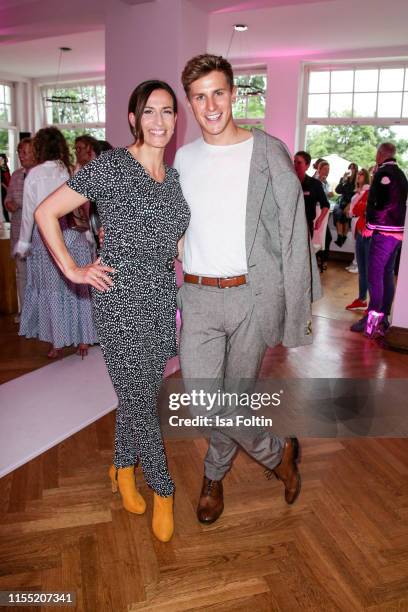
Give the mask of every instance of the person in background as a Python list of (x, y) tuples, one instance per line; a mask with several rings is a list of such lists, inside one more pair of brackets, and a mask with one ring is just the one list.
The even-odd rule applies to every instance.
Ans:
[[(29, 171), (35, 164), (35, 160), (33, 148), (33, 142), (31, 138), (24, 138), (18, 144), (17, 151), (21, 167), (14, 172), (11, 177), (5, 202), (5, 206), (7, 210), (11, 215), (10, 240), (11, 254), (12, 254), (19, 238), (22, 212), (24, 181)], [(21, 312), (24, 300), (27, 272), (25, 258), (15, 257), (17, 289), (19, 308), (19, 312)], [(15, 323), (19, 322), (20, 318), (19, 314), (15, 317)]]
[(330, 172), (330, 165), (327, 161), (323, 160), (318, 164), (317, 174), (316, 178), (321, 181), (326, 197), (328, 200), (333, 197), (334, 193), (331, 190), (327, 178)]
[(368, 170), (363, 168), (357, 173), (356, 192), (352, 198), (349, 213), (350, 217), (356, 217), (357, 221), (355, 227), (355, 254), (357, 262), (359, 278), (359, 295), (353, 302), (346, 306), (346, 310), (357, 310), (361, 309), (365, 310), (368, 306), (366, 301), (368, 286), (368, 259), (369, 249), (372, 231), (367, 229), (365, 215), (369, 188), (370, 186), (370, 179)]
[(2, 153), (0, 155), (0, 167), (1, 189), (1, 209), (2, 218), (0, 220), (8, 222), (10, 221), (9, 213), (5, 205), (5, 201), (10, 180), (10, 172), (9, 168), (6, 154)]
[(318, 157), (316, 160), (313, 164), (313, 166), (312, 166), (315, 171), (313, 175), (313, 178), (318, 178), (318, 168), (320, 163), (322, 162), (326, 162), (327, 161), (323, 158)]
[[(40, 340), (50, 343), (48, 358), (60, 357), (63, 346), (78, 345), (78, 354), (83, 357), (87, 354), (88, 346), (97, 342), (93, 320), (89, 289), (87, 285), (77, 285), (64, 278), (51, 258), (34, 221), (34, 213), (41, 202), (69, 178), (71, 171), (68, 147), (63, 134), (56, 127), (48, 127), (38, 131), (33, 140), (35, 158), (38, 165), (31, 170), (24, 183), (22, 219), (19, 239), (14, 249), (14, 255), (27, 258), (27, 281), (21, 317), (19, 334), (28, 338), (36, 337)], [(85, 266), (91, 264), (91, 253), (84, 234), (68, 227), (67, 217), (60, 219), (60, 227), (69, 252), (78, 265)]]
[(95, 138), (89, 135), (85, 134), (84, 135), (78, 136), (75, 140), (75, 147), (76, 163), (75, 172), (85, 165), (98, 156), (100, 152), (100, 148), (99, 141)]
[[(314, 228), (318, 229), (326, 216), (330, 210), (330, 205), (328, 201), (321, 182), (314, 178), (306, 174), (311, 162), (311, 157), (309, 153), (305, 151), (298, 151), (294, 157), (294, 168), (302, 187), (305, 204), (306, 217), (309, 230), (310, 236), (313, 237)], [(320, 204), (321, 212), (317, 220), (315, 221), (317, 204)]]
[(341, 197), (333, 209), (333, 219), (338, 235), (336, 240), (334, 241), (337, 246), (342, 247), (345, 242), (346, 242), (349, 229), (349, 219), (347, 215), (347, 207), (350, 203), (355, 191), (355, 186), (358, 167), (356, 163), (351, 163), (348, 167), (348, 169), (335, 189), (336, 193), (341, 195)]
[(369, 339), (384, 335), (389, 326), (389, 319), (395, 290), (394, 275), (395, 263), (403, 241), (408, 191), (408, 182), (404, 173), (399, 167), (395, 158), (396, 148), (394, 144), (387, 142), (381, 144), (378, 148), (376, 158), (377, 168), (369, 191), (366, 212), (366, 228), (373, 231), (370, 245), (368, 265), (368, 283), (370, 298), (368, 313), (351, 327), (352, 331), (363, 332)]

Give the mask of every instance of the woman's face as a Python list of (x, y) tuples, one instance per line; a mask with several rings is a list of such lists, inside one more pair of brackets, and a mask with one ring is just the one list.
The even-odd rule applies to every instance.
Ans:
[[(148, 99), (142, 114), (141, 123), (141, 127), (143, 132), (144, 144), (156, 148), (163, 148), (167, 145), (171, 138), (175, 129), (176, 117), (173, 106), (173, 98), (166, 90), (158, 89), (152, 92)], [(129, 119), (132, 125), (135, 126), (135, 117), (134, 113), (129, 113)]]
[(330, 166), (328, 164), (324, 164), (320, 166), (318, 171), (320, 180), (326, 180), (329, 174), (330, 170)]
[(357, 175), (357, 183), (359, 187), (362, 187), (364, 185), (365, 181), (365, 177), (364, 173), (360, 171)]

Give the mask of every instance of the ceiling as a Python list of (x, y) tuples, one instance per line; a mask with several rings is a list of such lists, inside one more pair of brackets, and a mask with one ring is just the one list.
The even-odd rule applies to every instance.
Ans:
[(82, 33), (62, 35), (0, 46), (0, 56), (1, 70), (7, 73), (35, 78), (57, 76), (60, 56), (59, 47), (70, 47), (72, 51), (63, 53), (61, 58), (60, 75), (67, 75), (81, 73), (105, 72), (105, 34), (103, 30)]
[[(398, 46), (408, 49), (406, 26), (408, 22), (408, 0), (392, 0), (392, 10), (387, 10), (383, 0), (190, 0), (195, 6), (210, 13), (208, 43), (208, 50), (225, 55), (231, 42), (229, 57), (233, 60), (289, 55), (301, 55), (308, 57), (319, 53)], [(59, 46), (72, 47), (73, 51), (63, 56), (61, 75), (84, 72), (103, 72), (105, 60), (104, 29), (104, 0), (0, 0), (0, 64), (2, 73), (16, 74), (27, 77), (55, 76), (58, 68)], [(143, 1), (169, 3), (176, 0), (107, 0), (111, 2), (137, 4)], [(246, 23), (249, 27), (247, 32), (232, 35), (234, 23)]]
[(246, 32), (234, 34), (229, 55), (232, 59), (286, 55), (310, 55), (341, 50), (373, 49), (380, 47), (393, 47), (404, 46), (408, 49), (407, 25), (408, 21), (408, 0), (392, 0), (392, 10), (386, 10), (385, 0), (324, 0), (311, 3), (298, 2), (272, 8), (242, 11), (237, 13), (219, 12), (210, 16), (208, 49), (215, 53), (225, 54), (230, 43), (234, 23), (243, 23), (249, 26)]

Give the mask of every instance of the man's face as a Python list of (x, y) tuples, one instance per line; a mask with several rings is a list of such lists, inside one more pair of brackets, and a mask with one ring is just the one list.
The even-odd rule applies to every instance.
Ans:
[(34, 153), (32, 144), (27, 143), (20, 146), (18, 150), (18, 154), (20, 162), (22, 167), (26, 169), (31, 168), (35, 163)]
[(203, 133), (214, 136), (222, 133), (233, 123), (232, 112), (232, 105), (235, 100), (235, 89), (231, 91), (226, 77), (224, 73), (219, 71), (212, 71), (207, 75), (193, 82), (190, 86), (188, 103)]
[(75, 145), (75, 151), (76, 155), (77, 163), (82, 166), (88, 163), (92, 158), (92, 148), (87, 144), (82, 141), (78, 141)]
[(296, 155), (294, 158), (294, 165), (295, 171), (299, 178), (303, 179), (310, 164), (307, 164), (304, 158), (300, 155)]

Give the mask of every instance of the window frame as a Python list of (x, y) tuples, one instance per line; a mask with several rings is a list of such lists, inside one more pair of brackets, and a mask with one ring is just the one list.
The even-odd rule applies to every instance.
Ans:
[(268, 81), (268, 75), (267, 66), (258, 66), (251, 68), (234, 68), (234, 79), (241, 76), (261, 76), (265, 77), (266, 81), (265, 98), (265, 111), (263, 117), (253, 118), (241, 117), (243, 118), (234, 118), (235, 124), (239, 126), (255, 126), (259, 124), (265, 126), (266, 116), (267, 101)]
[(10, 88), (10, 120), (6, 121), (0, 120), (0, 129), (8, 131), (8, 154), (10, 169), (12, 173), (16, 167), (17, 161), (17, 153), (16, 149), (17, 145), (17, 130), (16, 119), (17, 115), (16, 108), (15, 83), (4, 79), (0, 79), (0, 86), (6, 86)]
[[(408, 125), (408, 117), (380, 117), (316, 117), (310, 118), (307, 113), (308, 108), (309, 85), (311, 72), (324, 72), (328, 71), (376, 69), (380, 70), (383, 69), (404, 68), (405, 70), (402, 92), (407, 91), (408, 71), (408, 59), (402, 60), (363, 60), (351, 62), (345, 61), (317, 63), (311, 62), (305, 63), (303, 67), (303, 86), (301, 100), (301, 110), (299, 132), (299, 141), (301, 144), (300, 148), (305, 146), (307, 126), (320, 125), (345, 125), (349, 126), (358, 125), (388, 126), (397, 125)], [(355, 85), (355, 76), (354, 74), (352, 97), (354, 103)], [(378, 98), (379, 88), (377, 84), (377, 106), (376, 110), (378, 110)], [(403, 105), (404, 97), (402, 94), (401, 109), (401, 116)], [(331, 93), (329, 88), (328, 95)]]
[[(41, 105), (41, 122), (43, 127), (54, 126), (61, 130), (83, 130), (85, 134), (87, 129), (106, 129), (106, 113), (105, 116), (105, 121), (91, 122), (54, 123), (49, 123), (47, 119), (47, 113), (45, 103), (45, 92), (49, 90), (61, 88), (90, 87), (91, 86), (95, 87), (101, 85), (105, 87), (105, 114), (106, 112), (106, 84), (104, 79), (98, 78), (88, 78), (90, 79), (78, 80), (63, 81), (56, 83), (43, 83), (39, 86)], [(98, 105), (97, 96), (95, 96), (96, 107)]]

